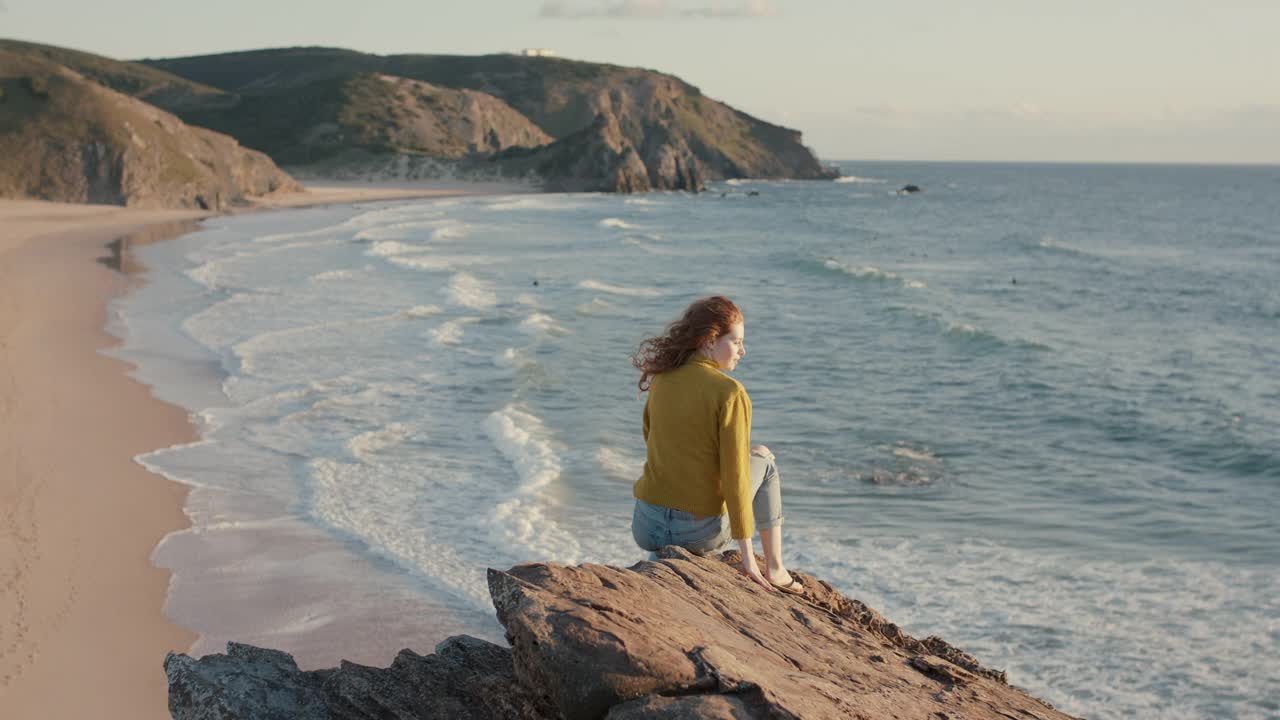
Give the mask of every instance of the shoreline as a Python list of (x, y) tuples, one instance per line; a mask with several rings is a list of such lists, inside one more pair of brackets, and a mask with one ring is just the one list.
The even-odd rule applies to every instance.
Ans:
[[(318, 186), (307, 192), (271, 197), (225, 213), (185, 210), (154, 210), (0, 199), (0, 433), (0, 707), (0, 716), (168, 718), (167, 681), (161, 664), (167, 651), (188, 652), (199, 636), (169, 619), (165, 610), (172, 574), (154, 563), (154, 551), (165, 537), (191, 527), (185, 511), (188, 488), (145, 469), (133, 459), (147, 452), (199, 439), (186, 410), (157, 399), (150, 387), (132, 377), (135, 365), (102, 352), (122, 343), (107, 331), (109, 303), (139, 283), (136, 264), (111, 241), (129, 237), (129, 244), (160, 242), (200, 230), (198, 222), (212, 217), (273, 209), (526, 191), (515, 187), (432, 184)], [(82, 691), (65, 692), (70, 677)]]

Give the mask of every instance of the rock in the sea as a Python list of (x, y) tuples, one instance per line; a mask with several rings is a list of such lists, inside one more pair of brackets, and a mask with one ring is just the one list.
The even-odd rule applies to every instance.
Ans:
[(301, 673), (287, 654), (231, 644), (228, 653), (195, 660), (178, 654), (167, 658), (171, 711), (177, 720), (309, 718), (544, 718), (634, 720), (654, 718), (727, 718), (1068, 720), (1069, 716), (1007, 684), (1004, 673), (983, 667), (976, 659), (935, 637), (916, 640), (864, 604), (841, 595), (826, 583), (797, 572), (805, 587), (802, 595), (764, 592), (736, 570), (737, 553), (706, 559), (669, 546), (657, 558), (625, 568), (597, 565), (528, 564), (489, 573), (489, 590), (512, 649), (465, 637), (447, 639), (431, 657), (403, 651), (388, 670), (345, 663), (337, 669)]

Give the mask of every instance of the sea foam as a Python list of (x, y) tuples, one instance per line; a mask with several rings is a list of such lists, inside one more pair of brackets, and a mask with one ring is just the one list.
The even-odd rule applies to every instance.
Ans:
[(620, 482), (633, 482), (638, 479), (644, 464), (644, 458), (632, 455), (613, 447), (601, 447), (595, 451), (594, 456), (596, 461), (607, 476)]
[(842, 273), (851, 277), (863, 280), (888, 281), (894, 281), (909, 289), (922, 289), (928, 287), (924, 281), (908, 279), (895, 272), (885, 270), (873, 265), (856, 265), (843, 262), (834, 258), (828, 258), (823, 261), (824, 268)]
[(497, 296), (491, 284), (465, 272), (460, 272), (452, 276), (445, 291), (448, 298), (451, 303), (474, 309), (488, 309), (497, 304)]
[(553, 503), (550, 491), (561, 475), (561, 460), (554, 447), (551, 434), (541, 419), (521, 406), (513, 404), (491, 414), (484, 422), (484, 428), (496, 448), (510, 464), (518, 479), (518, 484), (498, 502), (488, 522), (497, 541), (526, 548), (542, 557), (568, 564), (577, 563), (581, 547), (574, 536), (556, 524), (547, 513), (548, 506)]
[(578, 287), (585, 289), (631, 297), (660, 297), (663, 292), (655, 288), (619, 286), (589, 279), (578, 282)]
[(524, 319), (519, 326), (522, 332), (533, 335), (539, 335), (543, 334), (559, 336), (571, 335), (571, 331), (556, 322), (551, 316), (539, 312), (535, 312)]
[(381, 429), (365, 432), (351, 439), (348, 443), (348, 450), (356, 458), (364, 462), (372, 462), (377, 453), (400, 444), (410, 437), (410, 430), (408, 426), (402, 423), (393, 423)]

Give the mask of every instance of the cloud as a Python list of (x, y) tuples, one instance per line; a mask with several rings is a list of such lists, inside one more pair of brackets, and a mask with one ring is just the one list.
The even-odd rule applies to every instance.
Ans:
[(756, 18), (775, 17), (780, 14), (772, 0), (746, 0), (742, 2), (725, 3), (719, 2), (708, 5), (685, 9), (680, 13), (687, 17), (697, 17), (726, 19), (741, 18)]
[(714, 0), (695, 3), (660, 0), (608, 0), (589, 2), (581, 0), (544, 0), (539, 17), (557, 19), (578, 19), (597, 18), (620, 19), (647, 19), (651, 20), (675, 18), (708, 19), (739, 19), (777, 17), (779, 13), (774, 0)]
[(605, 18), (656, 19), (666, 16), (668, 12), (667, 3), (663, 0), (620, 0), (616, 2), (587, 4), (570, 2), (566, 0), (546, 0), (539, 15), (545, 18), (572, 19), (601, 17)]

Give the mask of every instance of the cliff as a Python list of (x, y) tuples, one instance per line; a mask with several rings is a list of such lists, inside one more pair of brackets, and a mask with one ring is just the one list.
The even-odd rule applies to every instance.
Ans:
[[(532, 162), (526, 152), (494, 158), (494, 162), (453, 166), (461, 171), (512, 176), (547, 167), (559, 174), (548, 177), (552, 186), (631, 191), (647, 189), (698, 189), (703, 181), (741, 177), (815, 179), (830, 177), (796, 131), (765, 122), (703, 95), (699, 89), (675, 77), (649, 70), (545, 57), (414, 55), (381, 56), (328, 48), (293, 48), (147, 61), (147, 65), (235, 95), (238, 106), (204, 111), (189, 104), (172, 108), (186, 120), (225, 132), (285, 163), (295, 162), (283, 154), (304, 141), (308, 131), (305, 123), (271, 138), (257, 136), (253, 108), (263, 104), (281, 106), (288, 97), (300, 113), (323, 109), (324, 89), (363, 75), (378, 74), (476, 93), (501, 101), (551, 138), (567, 145), (541, 148)], [(568, 148), (602, 148), (629, 159), (575, 163)], [(443, 156), (394, 140), (372, 149), (387, 153), (422, 154), (437, 159)], [(387, 140), (404, 134), (397, 129), (414, 113), (384, 115)], [(500, 144), (498, 149), (532, 147), (527, 137)], [(644, 183), (634, 174), (643, 166)], [(492, 151), (494, 143), (477, 148)], [(438, 108), (442, 119), (451, 113)], [(582, 174), (601, 170), (603, 175)]]
[(493, 174), (509, 177), (536, 177), (542, 180), (545, 189), (556, 192), (643, 192), (655, 189), (701, 190), (703, 186), (697, 167), (687, 156), (677, 160), (668, 154), (650, 166), (621, 130), (615, 116), (600, 114), (587, 128), (548, 145), (532, 149), (512, 149), (490, 158), (488, 164)]
[(641, 562), (629, 568), (530, 564), (488, 573), (490, 593), (511, 648), (461, 636), (448, 639), (427, 657), (405, 649), (386, 670), (345, 663), (338, 668), (301, 673), (288, 654), (231, 643), (226, 654), (198, 659), (171, 654), (164, 663), (170, 683), (170, 709), (175, 720), (415, 718), (567, 718), (792, 718), (1068, 720), (1069, 716), (1007, 684), (1004, 673), (985, 668), (973, 658), (936, 637), (916, 640), (863, 604), (802, 573), (795, 573), (805, 584), (804, 595), (768, 594), (752, 586), (732, 566), (736, 553), (708, 560), (669, 546), (656, 562)]
[[(10, 51), (14, 42), (0, 47), (0, 197), (114, 204), (136, 207), (183, 207), (219, 209), (251, 196), (301, 188), (264, 154), (240, 147), (234, 139), (205, 129), (190, 127), (174, 116), (147, 103), (108, 88), (35, 52), (22, 55)], [(186, 93), (189, 84), (175, 78), (182, 91), (160, 83), (145, 72), (136, 86), (153, 94)]]

